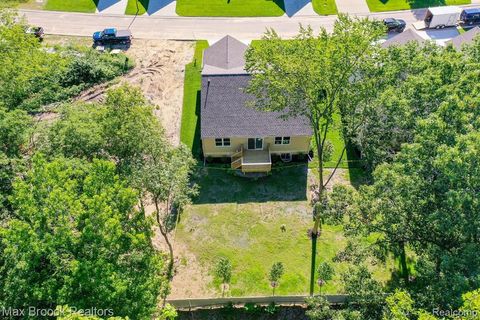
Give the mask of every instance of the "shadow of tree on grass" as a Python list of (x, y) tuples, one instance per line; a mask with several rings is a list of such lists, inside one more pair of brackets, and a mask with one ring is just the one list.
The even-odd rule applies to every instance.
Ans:
[(298, 201), (307, 199), (307, 180), (308, 168), (306, 163), (296, 163), (289, 166), (283, 166), (273, 167), (271, 174), (265, 177), (255, 179), (239, 176), (235, 172), (224, 166), (219, 166), (199, 168), (195, 176), (194, 181), (199, 187), (199, 194), (194, 200), (194, 204), (220, 203), (239, 203), (256, 202), (279, 201)]

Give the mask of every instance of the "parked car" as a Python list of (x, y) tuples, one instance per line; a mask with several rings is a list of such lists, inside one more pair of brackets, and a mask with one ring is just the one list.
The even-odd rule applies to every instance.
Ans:
[(400, 19), (391, 18), (387, 18), (383, 20), (384, 25), (387, 27), (388, 32), (396, 32), (400, 33), (403, 32), (406, 26), (406, 22), (404, 20)]
[(463, 10), (460, 16), (460, 22), (466, 25), (480, 24), (480, 8), (468, 8)]
[(36, 26), (32, 26), (32, 27), (27, 28), (25, 32), (28, 34), (32, 34), (33, 35), (41, 41), (43, 40), (44, 36), (44, 29), (41, 27)]
[(94, 46), (116, 45), (120, 44), (121, 45), (130, 45), (132, 37), (130, 30), (118, 30), (115, 28), (107, 28), (102, 31), (95, 32), (93, 35)]

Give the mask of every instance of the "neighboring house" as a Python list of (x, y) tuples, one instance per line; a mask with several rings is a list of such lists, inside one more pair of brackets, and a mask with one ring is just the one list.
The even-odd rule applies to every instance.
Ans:
[(448, 45), (450, 44), (458, 50), (460, 50), (462, 47), (464, 45), (473, 43), (476, 37), (480, 35), (480, 26), (477, 26), (464, 33), (460, 34), (446, 43)]
[(380, 45), (385, 48), (392, 46), (401, 46), (413, 41), (413, 42), (417, 42), (419, 45), (423, 44), (427, 41), (423, 38), (416, 32), (412, 29), (408, 29), (403, 32), (387, 40)]
[(247, 102), (254, 98), (245, 92), (251, 77), (245, 70), (245, 52), (248, 46), (230, 36), (226, 36), (205, 50), (203, 57), (201, 105), (200, 117), (201, 121), (201, 135), (203, 154), (205, 158), (222, 158), (227, 157), (231, 159), (231, 167), (246, 172), (270, 172), (272, 164), (272, 155), (278, 155), (285, 159), (291, 159), (292, 155), (309, 153), (312, 133), (308, 120), (303, 117), (289, 118), (283, 119), (280, 112), (263, 112), (247, 106)]

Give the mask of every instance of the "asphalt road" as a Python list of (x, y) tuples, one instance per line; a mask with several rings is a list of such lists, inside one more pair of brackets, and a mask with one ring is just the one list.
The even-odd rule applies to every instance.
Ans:
[[(315, 29), (324, 27), (328, 30), (332, 29), (336, 16), (300, 16), (289, 18), (285, 16), (280, 17), (230, 18), (166, 17), (148, 16), (139, 16), (133, 22), (133, 17), (124, 15), (92, 14), (58, 12), (48, 11), (20, 10), (20, 13), (25, 15), (30, 24), (44, 27), (46, 33), (51, 34), (79, 36), (90, 36), (94, 31), (101, 30), (107, 27), (126, 28), (131, 25), (131, 30), (135, 38), (152, 39), (171, 39), (188, 40), (197, 39), (216, 40), (228, 34), (245, 41), (260, 38), (267, 28), (272, 28), (283, 37), (291, 37), (298, 33), (299, 24), (310, 25)], [(367, 16), (376, 19), (382, 19), (386, 17), (391, 17), (403, 19), (409, 24), (424, 18), (425, 9), (391, 12), (385, 13), (372, 13)]]

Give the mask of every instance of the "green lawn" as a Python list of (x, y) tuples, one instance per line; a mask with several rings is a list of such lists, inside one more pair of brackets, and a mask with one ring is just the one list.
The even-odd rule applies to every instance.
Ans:
[(182, 142), (192, 150), (193, 155), (197, 158), (200, 156), (200, 126), (199, 122), (200, 102), (201, 78), (201, 73), (203, 50), (208, 47), (208, 42), (204, 40), (200, 40), (196, 42), (194, 57), (192, 62), (186, 65), (184, 83), (184, 94), (181, 127), (180, 138)]
[[(137, 12), (137, 0), (128, 0), (127, 8), (125, 13), (129, 15), (135, 15)], [(141, 15), (146, 13), (148, 9), (149, 1), (150, 0), (138, 0), (138, 14)], [(155, 0), (153, 1), (157, 1), (159, 0)]]
[(391, 11), (398, 10), (406, 10), (410, 9), (431, 7), (435, 6), (452, 5), (470, 4), (472, 0), (366, 0), (369, 8), (371, 12)]
[(43, 8), (47, 10), (58, 11), (81, 12), (90, 13), (94, 13), (96, 10), (96, 6), (99, 0), (47, 0), (47, 2)]
[(177, 0), (176, 11), (180, 16), (214, 16), (237, 17), (275, 16), (282, 16), (284, 13), (284, 5), (283, 0)]
[[(330, 161), (325, 162), (325, 168), (334, 168), (338, 160), (342, 154), (342, 151), (345, 145), (345, 142), (341, 133), (341, 122), (340, 115), (336, 114), (338, 115), (334, 115), (334, 124), (331, 128), (327, 135), (327, 140), (332, 144), (333, 148), (333, 153)], [(351, 147), (347, 146), (346, 152), (345, 152), (339, 165), (339, 168), (356, 168), (361, 167), (361, 162)], [(312, 170), (318, 167), (317, 160), (318, 159), (314, 157), (313, 161), (309, 162), (309, 166)], [(314, 146), (313, 137), (312, 139), (312, 150), (315, 150), (313, 146)]]
[(320, 15), (332, 15), (337, 14), (337, 9), (336, 5), (335, 0), (312, 0), (313, 9)]
[[(268, 271), (273, 263), (279, 261), (284, 263), (285, 273), (276, 292), (280, 294), (305, 294), (308, 290), (310, 255), (311, 243), (307, 235), (307, 230), (312, 227), (311, 208), (306, 198), (308, 190), (306, 165), (289, 168), (280, 168), (273, 171), (271, 176), (257, 180), (245, 179), (214, 168), (202, 169), (196, 180), (200, 186), (200, 194), (194, 204), (189, 206), (182, 215), (178, 227), (175, 241), (183, 244), (194, 254), (201, 265), (211, 273), (219, 257), (228, 257), (233, 265), (233, 275), (229, 294), (233, 296), (252, 295), (268, 295), (272, 293), (267, 278)], [(325, 226), (318, 245), (318, 263), (331, 260), (339, 250), (344, 248), (346, 241), (341, 226)], [(325, 287), (324, 292), (337, 293), (342, 290), (339, 280), (340, 273), (349, 266), (345, 263), (334, 263), (337, 274), (334, 280)], [(390, 262), (387, 266), (372, 267), (376, 278), (387, 282), (394, 263)], [(204, 285), (220, 294), (220, 282), (213, 277), (211, 282)], [(281, 231), (284, 224), (286, 231)]]

